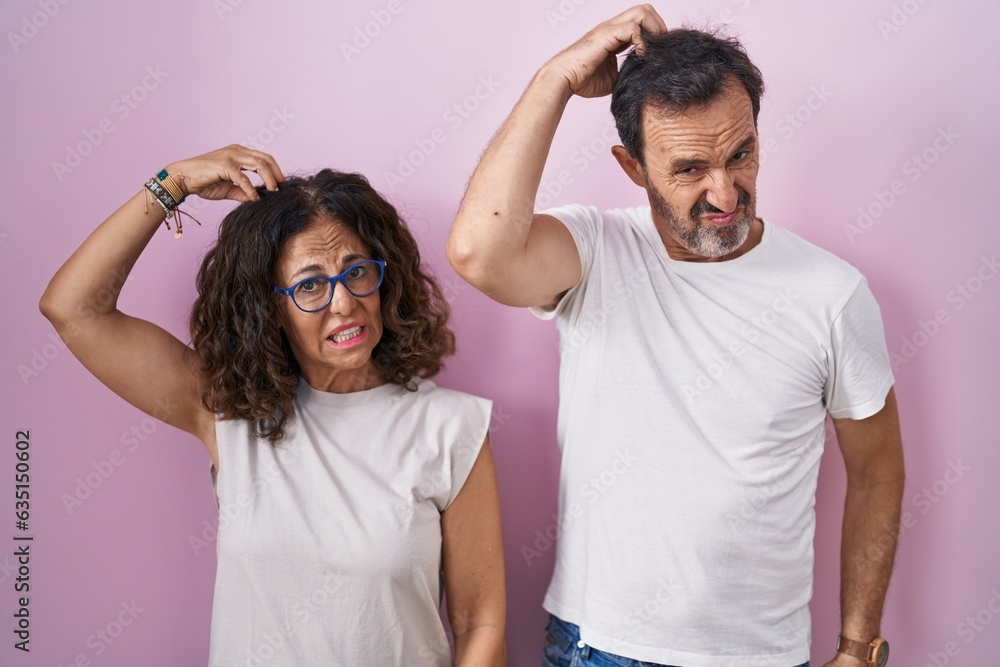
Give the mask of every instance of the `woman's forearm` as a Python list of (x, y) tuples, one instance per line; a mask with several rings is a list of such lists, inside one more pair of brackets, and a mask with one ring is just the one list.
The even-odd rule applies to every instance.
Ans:
[(456, 647), (456, 667), (502, 667), (507, 664), (504, 631), (502, 627), (490, 625), (481, 625), (470, 629), (455, 637)]

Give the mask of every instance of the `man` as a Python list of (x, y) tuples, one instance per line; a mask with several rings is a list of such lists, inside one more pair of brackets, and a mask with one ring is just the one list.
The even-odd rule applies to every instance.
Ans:
[[(542, 67), (484, 154), (472, 177), (449, 240), (448, 259), (467, 281), (502, 304), (530, 307), (543, 318), (556, 318), (561, 337), (559, 440), (563, 457), (560, 491), (561, 528), (554, 575), (543, 605), (551, 614), (545, 664), (729, 666), (793, 667), (809, 660), (815, 488), (828, 413), (833, 419), (848, 474), (841, 559), (841, 639), (824, 636), (820, 649), (834, 656), (827, 666), (880, 665), (886, 651), (877, 635), (895, 551), (904, 474), (893, 383), (878, 307), (858, 270), (755, 214), (759, 145), (756, 123), (763, 81), (739, 44), (695, 31), (669, 31), (652, 8), (644, 4), (603, 23)], [(554, 133), (569, 97), (609, 95), (623, 145), (611, 151), (629, 178), (647, 191), (650, 207), (600, 212), (593, 207), (569, 206), (533, 216), (533, 202)], [(616, 53), (635, 46), (618, 72)]]

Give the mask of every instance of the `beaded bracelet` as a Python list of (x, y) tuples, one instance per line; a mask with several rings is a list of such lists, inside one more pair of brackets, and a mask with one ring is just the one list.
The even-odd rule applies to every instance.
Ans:
[(154, 195), (157, 200), (161, 203), (166, 211), (171, 212), (177, 209), (179, 202), (163, 187), (161, 183), (154, 178), (150, 178), (145, 184), (145, 188)]
[(186, 198), (176, 183), (170, 176), (164, 168), (157, 175), (146, 182), (143, 189), (146, 197), (145, 213), (148, 214), (150, 200), (155, 201), (163, 210), (165, 214), (164, 223), (168, 230), (172, 229), (169, 222), (171, 218), (175, 219), (177, 228), (173, 238), (180, 238), (182, 234), (182, 225), (181, 214), (185, 215), (193, 220), (200, 226), (202, 224), (196, 218), (178, 208)]

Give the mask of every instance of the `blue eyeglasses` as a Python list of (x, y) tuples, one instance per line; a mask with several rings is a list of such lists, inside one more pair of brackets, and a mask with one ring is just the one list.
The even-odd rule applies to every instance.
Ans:
[(318, 312), (327, 308), (332, 301), (336, 284), (341, 282), (349, 293), (358, 298), (369, 296), (379, 289), (383, 281), (386, 261), (372, 259), (354, 263), (339, 275), (326, 277), (322, 276), (310, 276), (287, 288), (273, 286), (274, 291), (291, 297), (296, 306), (301, 310), (308, 313)]

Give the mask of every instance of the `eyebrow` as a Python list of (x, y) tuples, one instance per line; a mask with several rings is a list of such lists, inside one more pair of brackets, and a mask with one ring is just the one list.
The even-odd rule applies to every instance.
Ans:
[[(291, 278), (294, 280), (297, 276), (306, 273), (315, 273), (323, 270), (323, 267), (315, 263), (301, 268), (292, 274)], [(363, 255), (355, 253), (344, 256), (340, 259), (341, 266), (349, 264), (357, 260), (366, 259)]]
[[(709, 161), (703, 158), (678, 158), (670, 162), (670, 167), (671, 171), (678, 171), (692, 167), (700, 167), (709, 166)], [(745, 138), (734, 151), (734, 153), (749, 149), (756, 143), (755, 137), (751, 135)]]

